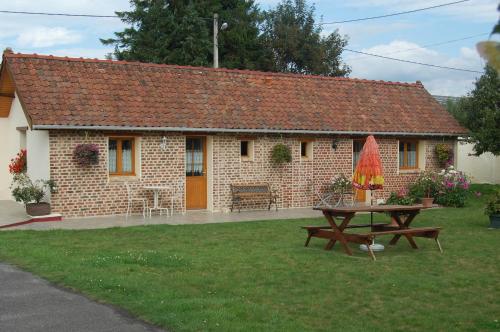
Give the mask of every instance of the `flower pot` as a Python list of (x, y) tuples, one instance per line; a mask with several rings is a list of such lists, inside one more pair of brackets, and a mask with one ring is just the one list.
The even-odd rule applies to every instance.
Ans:
[(490, 222), (489, 228), (495, 228), (499, 229), (500, 227), (500, 214), (494, 214), (496, 215), (491, 215), (489, 216)]
[(26, 211), (28, 215), (33, 216), (38, 216), (49, 215), (51, 212), (50, 204), (45, 202), (41, 202), (39, 203), (30, 203), (26, 204)]
[(428, 208), (432, 207), (434, 199), (433, 197), (424, 197), (426, 198), (421, 198), (422, 204), (424, 208)]

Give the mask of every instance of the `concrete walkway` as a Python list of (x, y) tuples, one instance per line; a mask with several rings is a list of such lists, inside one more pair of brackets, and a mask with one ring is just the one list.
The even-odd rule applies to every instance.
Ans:
[(0, 263), (0, 331), (18, 332), (38, 331), (65, 332), (69, 331), (76, 332), (80, 331), (91, 332), (109, 332), (113, 331), (126, 332), (163, 331), (131, 317), (115, 308), (94, 302), (85, 297), (53, 286), (44, 280), (6, 264)]
[(0, 200), (0, 227), (4, 225), (10, 224), (18, 222), (22, 222), (31, 219), (26, 213), (25, 207), (21, 204), (17, 202), (9, 200)]
[(228, 213), (200, 211), (190, 211), (184, 214), (174, 214), (174, 216), (156, 216), (143, 218), (142, 215), (135, 215), (128, 218), (124, 216), (94, 217), (96, 218), (69, 218), (56, 222), (38, 222), (15, 227), (2, 229), (2, 231), (25, 229), (38, 230), (65, 229), (98, 229), (116, 227), (124, 227), (159, 224), (177, 225), (234, 222), (265, 220), (309, 218), (323, 217), (321, 213), (310, 208), (298, 208), (296, 209), (284, 209), (276, 211), (274, 210), (234, 212)]

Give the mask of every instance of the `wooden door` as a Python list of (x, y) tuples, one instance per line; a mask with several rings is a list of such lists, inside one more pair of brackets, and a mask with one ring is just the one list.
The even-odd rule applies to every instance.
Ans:
[[(359, 160), (362, 149), (364, 144), (364, 140), (353, 140), (353, 174)], [(355, 200), (358, 202), (365, 202), (366, 200), (366, 192), (365, 190), (361, 190), (355, 189)]]
[(206, 143), (206, 137), (187, 137), (186, 140), (185, 158), (186, 172), (186, 209), (207, 209), (207, 166)]

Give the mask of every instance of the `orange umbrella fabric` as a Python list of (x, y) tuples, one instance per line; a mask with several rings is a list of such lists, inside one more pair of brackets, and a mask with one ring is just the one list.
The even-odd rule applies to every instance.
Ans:
[(358, 189), (365, 190), (371, 190), (382, 189), (384, 183), (384, 179), (382, 175), (382, 167), (378, 145), (373, 135), (368, 136), (361, 152), (360, 158), (356, 167), (353, 177), (353, 186)]

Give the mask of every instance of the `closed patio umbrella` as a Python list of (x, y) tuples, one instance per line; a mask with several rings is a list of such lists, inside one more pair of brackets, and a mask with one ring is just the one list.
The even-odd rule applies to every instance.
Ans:
[[(378, 145), (373, 135), (369, 135), (366, 140), (361, 152), (360, 157), (353, 176), (353, 186), (358, 189), (363, 190), (375, 190), (383, 188), (384, 181), (380, 156)], [(372, 250), (377, 251), (383, 250), (384, 246), (380, 244), (376, 244), (373, 242), (371, 246)], [(372, 228), (373, 226), (373, 213), (372, 211), (370, 217)], [(365, 245), (361, 245), (360, 248), (365, 251), (368, 249)]]

